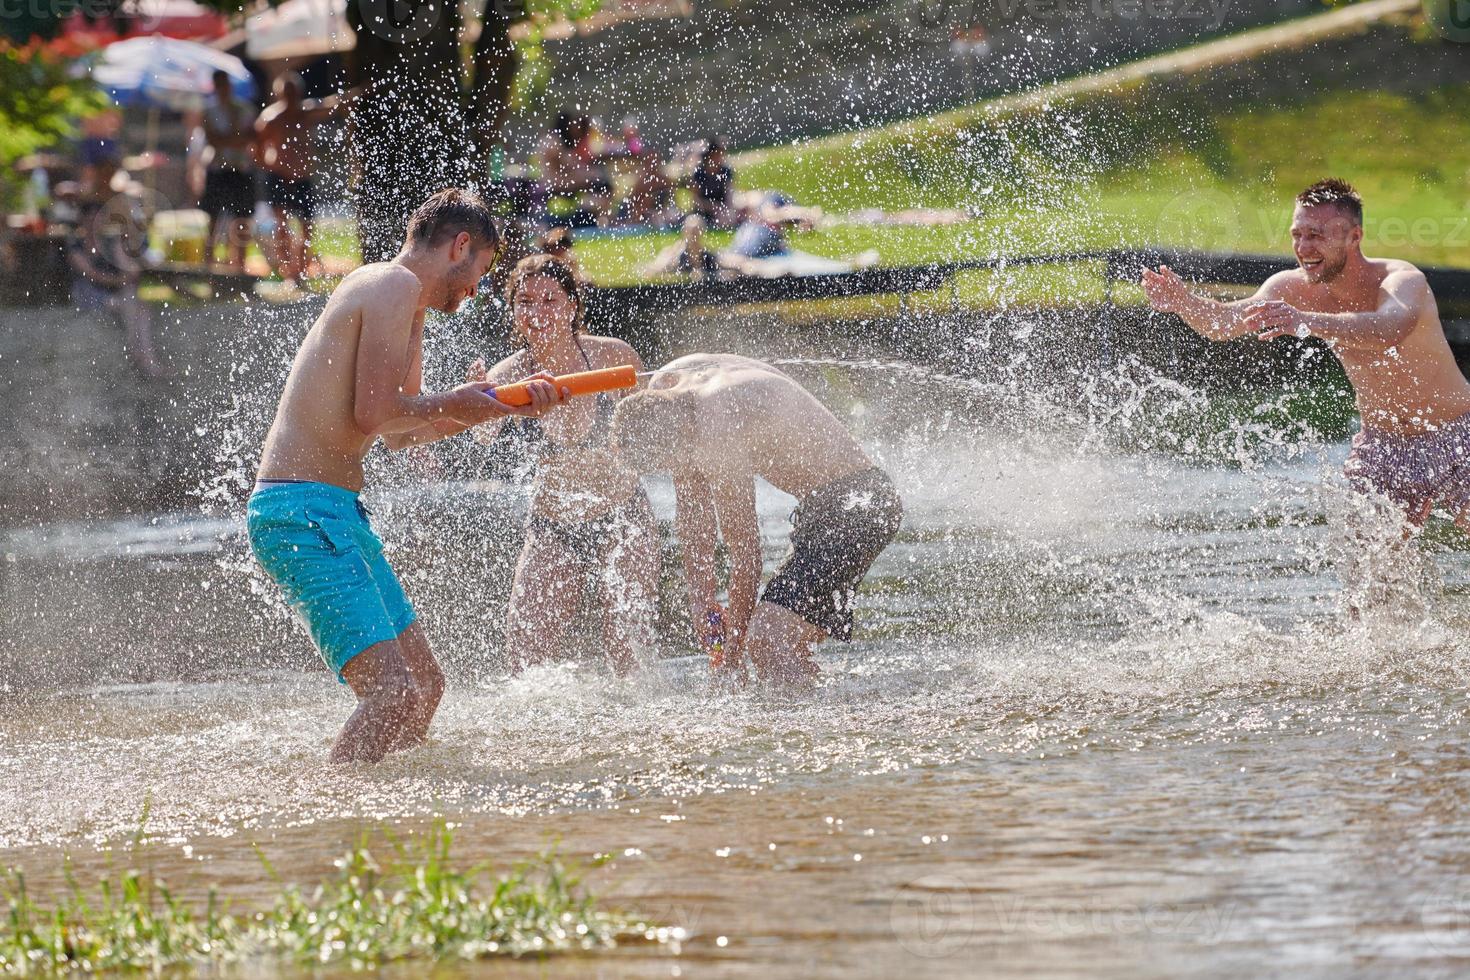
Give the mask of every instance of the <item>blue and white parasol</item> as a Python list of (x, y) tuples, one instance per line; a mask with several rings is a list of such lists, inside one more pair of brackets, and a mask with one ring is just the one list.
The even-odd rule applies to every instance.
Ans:
[(180, 111), (202, 108), (213, 91), (212, 72), (222, 70), (230, 76), (235, 96), (248, 101), (255, 100), (256, 86), (253, 78), (239, 58), (198, 43), (153, 35), (116, 42), (104, 48), (88, 73), (118, 105), (162, 108)]

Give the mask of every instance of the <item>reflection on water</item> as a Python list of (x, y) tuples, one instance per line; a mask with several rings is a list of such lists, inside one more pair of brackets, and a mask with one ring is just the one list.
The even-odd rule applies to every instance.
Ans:
[[(522, 500), (499, 484), (461, 484), (380, 494), (374, 510), (454, 682), (427, 746), (372, 768), (326, 769), (321, 762), (350, 701), (246, 573), (235, 524), (182, 518), (13, 532), (1, 542), (7, 634), (0, 643), (10, 693), (0, 703), (0, 848), (44, 876), (57, 846), (85, 850), (131, 836), (145, 810), (157, 869), (189, 890), (219, 883), (250, 897), (260, 877), (247, 841), (304, 877), (317, 873), (365, 821), (452, 818), (468, 853), (505, 860), (537, 850), (555, 835), (571, 856), (616, 855), (594, 880), (605, 894), (692, 930), (679, 963), (732, 973), (973, 972), (1167, 976), (1207, 967), (1226, 973), (1440, 970), (1470, 953), (1470, 767), (1465, 754), (1464, 551), (1433, 556), (1442, 585), (1421, 590), (1414, 613), (1347, 623), (1331, 558), (1342, 546), (1335, 486), (1345, 443), (1253, 454), (1246, 469), (1202, 459), (1177, 438), (1168, 453), (1100, 448), (1062, 412), (1030, 431), (995, 421), (969, 391), (894, 410), (892, 394), (869, 398), (860, 372), (809, 366), (803, 378), (849, 419), (901, 486), (909, 516), (866, 588), (856, 643), (822, 652), (823, 684), (812, 696), (709, 692), (673, 614), (647, 671), (618, 681), (600, 664), (590, 623), (568, 661), (507, 679), (495, 658)], [(630, 949), (597, 961), (608, 974), (670, 969), (668, 953)], [(771, 558), (782, 550), (789, 499), (773, 492), (759, 498)], [(667, 486), (654, 486), (656, 511), (671, 513)], [(563, 960), (547, 969), (578, 974), (589, 964)], [(679, 608), (670, 577), (665, 608)]]

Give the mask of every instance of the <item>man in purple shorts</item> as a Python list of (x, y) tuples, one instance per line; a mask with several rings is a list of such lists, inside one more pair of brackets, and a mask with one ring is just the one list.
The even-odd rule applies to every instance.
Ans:
[(1412, 526), (1422, 525), (1436, 502), (1451, 513), (1462, 528), (1470, 529), (1470, 385), (1460, 371), (1445, 336), (1433, 295), (1422, 272), (1404, 260), (1366, 258), (1360, 249), (1363, 233), (1361, 197), (1347, 182), (1330, 178), (1310, 186), (1297, 197), (1290, 233), (1299, 267), (1272, 275), (1250, 299), (1226, 303), (1195, 296), (1167, 266), (1143, 272), (1142, 285), (1154, 310), (1176, 313), (1200, 335), (1219, 342), (1254, 333), (1265, 342), (1287, 334), (1323, 339), (1340, 360), (1354, 388), (1362, 425), (1344, 470), (1352, 486), (1361, 493), (1381, 495), (1394, 503)]

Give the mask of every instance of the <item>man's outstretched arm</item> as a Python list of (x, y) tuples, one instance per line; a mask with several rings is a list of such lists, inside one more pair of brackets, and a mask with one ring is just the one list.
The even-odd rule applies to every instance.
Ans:
[(1278, 301), (1261, 304), (1251, 313), (1251, 321), (1261, 330), (1260, 338), (1267, 341), (1288, 334), (1314, 336), (1331, 343), (1354, 347), (1378, 348), (1391, 347), (1402, 342), (1415, 328), (1426, 309), (1434, 305), (1434, 297), (1424, 275), (1416, 269), (1391, 272), (1381, 284), (1378, 305), (1373, 311), (1330, 313), (1303, 312), (1286, 303)]
[(1160, 312), (1175, 313), (1195, 332), (1213, 341), (1227, 341), (1258, 331), (1260, 327), (1249, 320), (1251, 308), (1262, 301), (1277, 298), (1283, 272), (1269, 278), (1251, 298), (1232, 302), (1217, 301), (1194, 294), (1183, 280), (1167, 266), (1161, 265), (1157, 271), (1144, 268), (1141, 285), (1152, 308)]

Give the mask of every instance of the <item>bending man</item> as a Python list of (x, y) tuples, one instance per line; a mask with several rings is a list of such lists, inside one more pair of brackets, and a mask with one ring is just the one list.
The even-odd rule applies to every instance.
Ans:
[[(735, 355), (695, 354), (672, 361), (655, 375), (647, 390), (623, 399), (614, 414), (613, 440), (621, 455), (641, 472), (668, 470), (674, 475), (678, 532), (683, 553), (691, 618), (713, 667), (741, 671), (746, 653), (762, 679), (809, 682), (817, 674), (811, 647), (829, 636), (850, 639), (856, 587), (899, 529), (903, 505), (887, 474), (878, 469), (839, 420), (787, 375), (764, 363)], [(792, 548), (757, 600), (763, 558), (755, 505), (755, 476), (800, 499), (793, 521)], [(715, 601), (715, 535), (722, 537), (732, 559), (727, 610)]]

